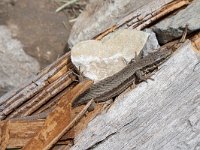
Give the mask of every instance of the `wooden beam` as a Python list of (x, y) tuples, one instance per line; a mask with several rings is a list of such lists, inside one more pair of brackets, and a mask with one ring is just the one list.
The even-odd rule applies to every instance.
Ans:
[(20, 148), (24, 146), (35, 134), (36, 133), (42, 128), (44, 124), (44, 120), (28, 120), (30, 121), (22, 120), (10, 120), (8, 121), (1, 121), (0, 124), (0, 144), (1, 150), (3, 149), (10, 148)]
[(93, 82), (89, 80), (87, 80), (80, 83), (67, 93), (66, 94), (59, 102), (57, 105), (57, 106), (53, 112), (49, 114), (49, 115), (45, 121), (44, 126), (36, 135), (36, 136), (31, 139), (25, 146), (23, 149), (24, 150), (36, 149), (39, 150), (45, 150), (51, 148), (66, 132), (66, 128), (70, 123), (71, 119), (70, 116), (71, 102), (78, 96), (86, 90), (91, 86)]
[(24, 104), (24, 105), (17, 109), (11, 115), (10, 114), (8, 118), (12, 118), (17, 116), (19, 114), (23, 115), (21, 116), (26, 116), (30, 115), (35, 111), (38, 109), (44, 104), (51, 98), (57, 94), (72, 83), (75, 79), (76, 77), (72, 75), (72, 73), (71, 71), (66, 73), (61, 77), (48, 86), (38, 94), (34, 97), (32, 98), (34, 99), (29, 100), (29, 102)]
[(193, 43), (193, 45), (199, 52), (200, 50), (200, 33), (198, 33), (194, 35), (191, 39)]
[[(39, 93), (55, 79), (57, 79), (59, 75), (60, 77), (61, 70), (63, 73), (63, 70), (69, 70), (72, 65), (68, 65), (71, 63), (70, 58), (70, 53), (67, 53), (67, 54), (63, 56), (54, 63), (42, 71), (41, 72), (37, 77), (36, 75), (35, 79), (32, 79), (30, 83), (29, 83), (23, 88), (20, 89), (15, 92), (8, 94), (8, 96), (3, 97), (0, 102), (1, 103), (1, 107), (4, 108), (2, 112), (0, 112), (0, 120), (2, 120), (6, 118), (11, 112), (21, 105), (26, 102), (37, 94)], [(62, 69), (65, 68), (67, 69)], [(47, 80), (50, 79), (49, 81)]]
[(189, 41), (186, 41), (169, 59), (169, 60), (164, 63), (152, 77), (154, 81), (149, 80), (140, 84), (136, 88), (117, 97), (114, 103), (106, 113), (100, 115), (91, 121), (87, 127), (76, 139), (75, 144), (71, 149), (75, 150), (84, 149), (107, 149), (111, 148), (116, 149), (138, 149), (142, 150), (153, 149), (197, 149), (199, 146), (199, 133), (200, 107), (200, 75), (199, 52), (193, 49), (195, 49)]

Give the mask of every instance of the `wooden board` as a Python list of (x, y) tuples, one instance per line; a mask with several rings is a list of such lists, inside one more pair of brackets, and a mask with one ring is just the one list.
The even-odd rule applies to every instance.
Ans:
[(168, 150), (183, 149), (200, 149), (199, 142), (200, 136), (199, 132), (200, 126), (199, 122), (200, 118), (200, 64), (196, 64), (200, 61), (200, 56), (188, 40), (182, 47), (178, 49), (170, 59), (166, 63), (162, 65), (160, 70), (153, 76), (154, 81), (148, 80), (148, 84), (144, 82), (138, 85), (138, 87), (118, 97), (107, 113), (102, 114), (95, 118), (88, 126), (75, 140), (75, 145), (71, 148), (72, 150), (87, 149), (132, 149), (149, 150), (164, 149)]
[(66, 94), (58, 103), (55, 109), (50, 113), (45, 121), (44, 126), (25, 146), (23, 149), (24, 150), (35, 149), (41, 150), (45, 150), (51, 148), (67, 131), (68, 130), (67, 127), (70, 123), (71, 119), (70, 115), (71, 113), (71, 104), (74, 99), (79, 95), (89, 88), (92, 84), (93, 82), (89, 80), (87, 80), (80, 83), (74, 88), (67, 93)]
[(0, 124), (0, 146), (2, 149), (9, 148), (20, 148), (26, 144), (43, 126), (44, 125), (44, 121), (40, 120), (32, 121), (19, 120), (17, 121), (1, 121)]

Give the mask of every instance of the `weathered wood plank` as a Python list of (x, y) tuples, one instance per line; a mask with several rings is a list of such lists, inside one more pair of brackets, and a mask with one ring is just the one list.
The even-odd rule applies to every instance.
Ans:
[(156, 21), (169, 14), (173, 12), (174, 11), (186, 6), (190, 3), (189, 0), (182, 0), (178, 1), (175, 1), (165, 6), (159, 10), (157, 10), (153, 12), (152, 13), (142, 17), (144, 18), (141, 20), (136, 21), (136, 22), (129, 27), (130, 28), (137, 28), (135, 29), (139, 30), (143, 29), (151, 24), (155, 23)]
[(196, 65), (200, 58), (199, 53), (195, 52), (191, 44), (188, 40), (182, 47), (178, 49), (170, 59), (166, 63), (162, 65), (160, 70), (153, 76), (154, 81), (148, 80), (148, 83), (142, 83), (138, 85), (138, 87), (118, 97), (107, 113), (102, 114), (95, 118), (88, 126), (75, 140), (75, 145), (70, 149), (75, 150), (94, 148), (92, 149), (132, 149), (148, 150), (165, 149), (198, 149), (200, 136), (199, 132), (200, 124), (199, 122), (200, 118), (200, 108), (199, 110), (200, 102), (200, 64)]
[(198, 33), (194, 35), (191, 40), (192, 40), (192, 43), (195, 48), (200, 51), (200, 33)]
[(34, 98), (24, 105), (16, 110), (14, 110), (16, 111), (7, 118), (12, 118), (18, 116), (16, 115), (21, 114), (21, 116), (27, 116), (32, 114), (43, 105), (48, 102), (49, 98), (50, 99), (64, 89), (72, 83), (75, 79), (76, 78), (71, 75), (73, 73), (69, 71), (70, 72), (64, 73), (64, 75), (63, 76), (54, 82), (49, 86), (48, 86), (44, 89), (37, 95)]
[(29, 119), (28, 123), (26, 120), (17, 120), (15, 121), (1, 121), (0, 124), (0, 137), (1, 141), (0, 142), (0, 146), (2, 149), (9, 148), (20, 148), (26, 144), (34, 135), (36, 133), (43, 127), (44, 123), (44, 121), (40, 120), (30, 121)]
[(49, 115), (45, 121), (44, 126), (25, 146), (23, 149), (24, 150), (35, 149), (39, 149), (43, 150), (51, 148), (66, 132), (67, 128), (66, 127), (70, 124), (71, 118), (70, 116), (71, 106), (72, 101), (80, 94), (82, 93), (90, 87), (93, 82), (89, 80), (87, 80), (80, 83), (67, 93), (66, 94), (58, 103), (56, 107), (53, 111), (53, 112), (49, 114)]
[(0, 99), (0, 103), (1, 107), (0, 109), (2, 109), (0, 112), (0, 120), (2, 120), (13, 111), (17, 109), (20, 105), (28, 101), (29, 100), (44, 89), (47, 86), (51, 84), (51, 82), (52, 82), (61, 76), (61, 75), (64, 71), (62, 70), (68, 70), (72, 67), (70, 59), (70, 53), (67, 53), (59, 59), (54, 63), (42, 71), (28, 83), (22, 88), (20, 89), (7, 94), (1, 98)]

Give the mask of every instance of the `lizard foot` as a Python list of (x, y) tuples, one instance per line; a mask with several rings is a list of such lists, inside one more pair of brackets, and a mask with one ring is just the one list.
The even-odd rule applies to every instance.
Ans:
[(96, 106), (96, 104), (94, 100), (91, 105), (88, 107), (87, 111), (90, 112), (94, 110)]
[(102, 111), (107, 112), (109, 108), (110, 108), (112, 103), (114, 102), (113, 99), (111, 99), (109, 100), (105, 102), (104, 102), (103, 106)]
[(133, 89), (136, 87), (135, 81), (131, 84), (130, 88)]
[(155, 81), (153, 80), (155, 79), (151, 78), (151, 74), (149, 75), (144, 75), (143, 76), (142, 71), (136, 71), (136, 77), (141, 81), (145, 81), (146, 83), (148, 79)]

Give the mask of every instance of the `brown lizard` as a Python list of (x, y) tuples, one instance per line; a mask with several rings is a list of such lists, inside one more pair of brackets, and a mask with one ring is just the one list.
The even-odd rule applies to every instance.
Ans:
[(145, 57), (141, 59), (136, 59), (136, 61), (134, 61), (130, 62), (127, 66), (117, 73), (91, 86), (91, 88), (74, 100), (71, 107), (75, 107), (84, 104), (86, 104), (89, 100), (94, 99), (95, 102), (103, 102), (108, 100), (120, 94), (121, 93), (131, 85), (138, 79), (143, 81), (148, 78), (144, 77), (141, 73), (146, 72), (150, 72), (156, 68), (161, 64), (165, 62), (175, 49), (177, 49), (180, 45), (180, 44), (184, 42), (187, 34), (187, 24), (186, 26), (181, 39), (176, 41), (172, 46), (163, 48), (153, 53), (152, 53)]
[(86, 104), (89, 100), (94, 99), (95, 102), (103, 102), (112, 98), (120, 94), (132, 84), (133, 84), (138, 77), (140, 80), (144, 80), (144, 77), (142, 77), (140, 72), (154, 66), (156, 67), (159, 64), (163, 62), (171, 55), (172, 51), (173, 50), (168, 50), (164, 49), (159, 51), (152, 53), (145, 57), (136, 61), (130, 62), (127, 66), (117, 73), (101, 81), (96, 84), (92, 85), (90, 89), (78, 97), (72, 104), (73, 107), (80, 106), (78, 105)]

